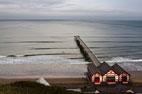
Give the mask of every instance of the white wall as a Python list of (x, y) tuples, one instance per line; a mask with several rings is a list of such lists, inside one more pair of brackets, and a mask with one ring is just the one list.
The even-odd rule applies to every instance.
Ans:
[(96, 84), (100, 84), (102, 81), (102, 76), (98, 73), (97, 73), (93, 75), (92, 78), (92, 82), (94, 82), (95, 78), (95, 77), (99, 77), (100, 79), (100, 83), (96, 83)]
[(103, 77), (103, 82), (106, 82), (106, 77), (109, 76), (115, 76), (115, 80), (117, 83), (118, 79), (118, 75), (112, 70), (109, 70)]
[(122, 76), (127, 76), (127, 81), (131, 80), (130, 79), (129, 75), (126, 73), (122, 73), (119, 77), (119, 81), (122, 81)]

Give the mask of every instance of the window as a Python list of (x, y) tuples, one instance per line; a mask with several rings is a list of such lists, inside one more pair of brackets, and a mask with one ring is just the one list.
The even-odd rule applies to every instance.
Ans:
[(127, 82), (127, 76), (122, 76), (122, 82)]
[(95, 77), (95, 82), (100, 82), (100, 77)]
[(115, 82), (115, 76), (109, 76), (105, 79), (108, 79), (105, 81), (110, 82)]

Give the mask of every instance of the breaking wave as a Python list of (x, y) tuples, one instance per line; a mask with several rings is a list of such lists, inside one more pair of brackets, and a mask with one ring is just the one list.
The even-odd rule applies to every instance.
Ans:
[(67, 59), (60, 57), (47, 55), (39, 56), (34, 56), (24, 57), (20, 55), (12, 57), (3, 56), (0, 56), (0, 64), (47, 64), (51, 63), (66, 64), (86, 64), (89, 62), (84, 62), (75, 60)]
[(7, 57), (5, 56), (4, 56), (0, 55), (0, 58)]
[[(17, 55), (13, 57), (5, 56), (0, 55), (0, 64), (88, 64), (88, 62), (79, 61), (70, 59), (67, 59), (60, 57), (48, 55), (32, 56), (30, 56), (26, 57), (21, 55)], [(127, 58), (119, 57), (115, 57), (105, 62), (109, 63), (107, 64), (114, 65), (112, 64), (117, 63), (125, 69), (129, 71), (142, 71), (142, 59), (135, 59)]]
[(129, 71), (142, 71), (142, 59), (135, 59), (127, 58), (119, 57), (115, 57), (110, 60), (106, 61), (108, 64), (113, 65), (114, 63), (118, 63), (120, 65), (125, 69)]
[(116, 58), (113, 58), (109, 61), (106, 62), (142, 62), (142, 59), (135, 59), (127, 58), (119, 57), (114, 57)]

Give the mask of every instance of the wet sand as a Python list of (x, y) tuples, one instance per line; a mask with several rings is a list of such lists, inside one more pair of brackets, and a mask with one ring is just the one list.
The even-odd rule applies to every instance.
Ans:
[(42, 76), (52, 85), (55, 86), (61, 86), (65, 87), (74, 88), (81, 87), (87, 84), (87, 81), (84, 74), (87, 70), (85, 69), (87, 69), (85, 64), (1, 64), (0, 67), (0, 84), (6, 84), (18, 81), (35, 81)]
[(31, 77), (38, 77), (43, 76), (47, 78), (61, 78), (66, 77), (64, 78), (80, 77), (84, 77), (84, 74), (87, 70), (87, 66), (84, 64), (0, 64), (0, 78), (12, 78), (24, 76)]
[(128, 72), (131, 74), (131, 81), (137, 83), (142, 83), (142, 71), (132, 71)]

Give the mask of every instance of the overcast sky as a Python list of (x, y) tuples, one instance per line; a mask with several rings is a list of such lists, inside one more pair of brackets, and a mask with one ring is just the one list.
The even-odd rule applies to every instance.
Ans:
[(0, 0), (0, 19), (56, 19), (64, 18), (75, 19), (87, 19), (91, 18), (96, 19), (114, 19), (119, 20), (117, 19), (128, 20), (142, 20), (142, 0)]

